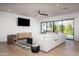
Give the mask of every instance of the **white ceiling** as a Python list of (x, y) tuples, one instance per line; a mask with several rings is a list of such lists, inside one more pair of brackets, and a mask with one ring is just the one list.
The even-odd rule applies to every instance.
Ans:
[(36, 9), (37, 10), (41, 10), (41, 12), (46, 13), (50, 16), (54, 16), (61, 15), (65, 14), (65, 10), (62, 8), (67, 8), (66, 12), (67, 10), (67, 14), (77, 12), (79, 12), (79, 4), (77, 3), (60, 3), (59, 2), (59, 6), (56, 6), (58, 3), (0, 3), (0, 9), (1, 11), (5, 11), (19, 14), (27, 16), (34, 16), (35, 14)]

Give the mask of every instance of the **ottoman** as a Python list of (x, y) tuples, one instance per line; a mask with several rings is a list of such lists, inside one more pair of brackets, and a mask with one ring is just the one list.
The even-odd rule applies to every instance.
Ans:
[(39, 45), (35, 45), (35, 44), (31, 46), (31, 51), (34, 53), (38, 53), (40, 49), (40, 46)]

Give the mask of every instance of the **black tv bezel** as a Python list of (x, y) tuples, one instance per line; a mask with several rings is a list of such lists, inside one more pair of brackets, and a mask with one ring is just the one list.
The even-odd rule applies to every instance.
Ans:
[[(18, 26), (20, 26), (29, 27), (30, 25), (30, 19), (26, 18), (18, 17), (18, 21), (17, 22)], [(24, 20), (28, 20), (29, 21), (29, 25), (20, 25), (19, 23), (19, 19), (22, 20), (23, 19)]]

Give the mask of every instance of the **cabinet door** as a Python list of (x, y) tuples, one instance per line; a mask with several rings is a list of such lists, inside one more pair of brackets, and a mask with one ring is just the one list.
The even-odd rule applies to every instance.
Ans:
[(16, 35), (8, 35), (7, 38), (7, 43), (14, 43), (14, 39)]

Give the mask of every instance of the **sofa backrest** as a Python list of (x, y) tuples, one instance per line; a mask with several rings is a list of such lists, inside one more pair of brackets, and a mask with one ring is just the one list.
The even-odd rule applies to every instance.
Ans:
[(18, 33), (17, 36), (18, 39), (30, 38), (32, 37), (32, 36), (31, 32), (25, 32), (21, 33)]

